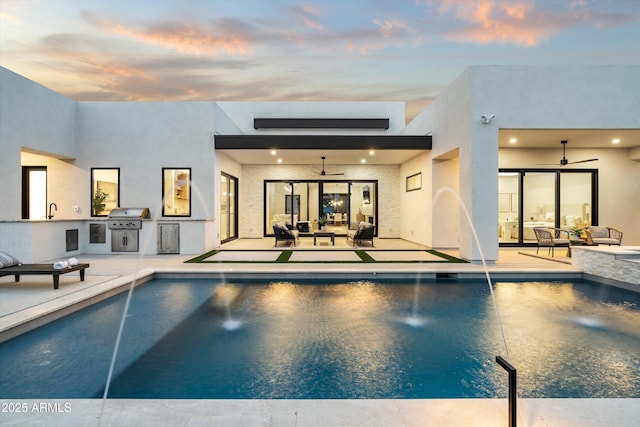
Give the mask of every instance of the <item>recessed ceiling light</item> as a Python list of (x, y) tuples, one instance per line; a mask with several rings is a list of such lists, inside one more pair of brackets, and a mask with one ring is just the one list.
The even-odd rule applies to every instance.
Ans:
[(361, 163), (364, 163), (362, 164), (366, 163), (366, 159), (362, 158), (364, 159), (361, 159)]
[(515, 144), (517, 142), (517, 138), (510, 138), (509, 141), (511, 144)]
[(282, 159), (280, 157), (278, 160), (277, 158), (277, 163), (282, 163)]
[(277, 153), (278, 152), (274, 149), (272, 150), (271, 151), (271, 155), (276, 155)]
[(373, 156), (375, 153), (375, 151), (374, 150), (370, 150), (369, 153), (369, 155)]
[(610, 141), (614, 144), (618, 144), (620, 143), (620, 139), (619, 138), (615, 138)]

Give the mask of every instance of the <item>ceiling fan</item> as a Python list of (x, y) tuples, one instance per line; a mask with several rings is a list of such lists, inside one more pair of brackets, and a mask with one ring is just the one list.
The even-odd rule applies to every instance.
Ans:
[(566, 145), (568, 142), (567, 140), (563, 140), (559, 142), (561, 142), (563, 150), (563, 154), (562, 158), (559, 163), (549, 164), (537, 164), (540, 165), (555, 165), (564, 166), (570, 164), (584, 163), (587, 162), (595, 161), (600, 160), (597, 158), (589, 159), (571, 162), (569, 162), (565, 155), (566, 153)]
[(313, 172), (315, 173), (322, 176), (331, 176), (344, 175), (344, 173), (326, 173), (325, 168), (324, 162), (326, 158), (327, 157), (323, 156), (321, 157), (322, 161), (322, 168), (321, 172)]

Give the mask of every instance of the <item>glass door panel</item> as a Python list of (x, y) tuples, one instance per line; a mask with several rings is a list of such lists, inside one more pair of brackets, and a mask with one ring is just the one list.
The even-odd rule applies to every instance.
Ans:
[(592, 191), (592, 174), (589, 172), (578, 172), (574, 173), (562, 173), (560, 180), (560, 227), (567, 230), (581, 229), (591, 224), (592, 213), (591, 209)]
[(523, 193), (524, 197), (523, 202), (522, 228), (520, 231), (523, 243), (533, 243), (537, 242), (533, 228), (536, 227), (556, 227), (556, 182), (557, 172), (525, 172), (523, 179)]
[(349, 207), (350, 203), (349, 192), (349, 182), (324, 182), (322, 200), (323, 215), (327, 223), (327, 231), (332, 231), (338, 234), (346, 235), (348, 220)]
[(234, 177), (229, 177), (229, 194), (228, 203), (229, 207), (228, 228), (229, 230), (228, 235), (228, 239), (234, 238), (238, 238), (237, 231), (237, 181)]
[(499, 212), (499, 224), (498, 231), (500, 243), (518, 243), (518, 238), (519, 228), (518, 224), (519, 220), (519, 188), (520, 174), (517, 172), (503, 172), (499, 174), (499, 192), (498, 196)]
[(223, 243), (233, 239), (237, 238), (237, 217), (236, 213), (237, 209), (237, 179), (229, 175), (223, 173), (221, 176), (220, 195), (220, 216), (221, 220), (220, 229), (220, 238)]
[(273, 235), (273, 225), (277, 223), (283, 223), (290, 228), (294, 228), (299, 220), (300, 205), (301, 201), (300, 194), (294, 194), (295, 183), (283, 181), (271, 182), (266, 183), (266, 192), (265, 196), (266, 212), (265, 216), (266, 218), (266, 234)]
[(376, 224), (376, 220), (375, 216), (376, 208), (375, 204), (377, 200), (376, 193), (377, 187), (375, 182), (352, 182), (351, 185), (350, 206), (351, 208), (349, 221), (350, 225), (356, 225), (360, 222), (368, 222), (372, 224)]

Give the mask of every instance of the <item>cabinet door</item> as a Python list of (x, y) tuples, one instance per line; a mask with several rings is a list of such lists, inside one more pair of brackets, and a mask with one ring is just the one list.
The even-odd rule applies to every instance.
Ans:
[(158, 224), (157, 241), (157, 254), (179, 254), (180, 245), (179, 238), (179, 224), (175, 223), (169, 223), (165, 224)]
[(139, 248), (138, 237), (139, 239), (139, 234), (138, 230), (112, 230), (111, 234), (112, 252), (137, 252)]

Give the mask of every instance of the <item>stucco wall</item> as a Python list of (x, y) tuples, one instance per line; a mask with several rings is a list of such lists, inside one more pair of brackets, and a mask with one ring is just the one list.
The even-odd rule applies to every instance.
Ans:
[[(153, 218), (162, 214), (162, 168), (191, 168), (191, 218), (198, 219), (214, 217), (213, 194), (215, 155), (213, 140), (214, 124), (214, 102), (87, 102), (80, 105), (78, 121), (79, 158), (86, 172), (86, 182), (90, 182), (90, 171), (91, 167), (120, 168), (120, 205), (124, 207), (149, 207)], [(88, 196), (83, 207), (89, 209), (90, 200)]]
[[(432, 194), (432, 165), (430, 152), (425, 152), (402, 164), (400, 170), (400, 179), (398, 191), (400, 195), (401, 220), (400, 237), (404, 239), (429, 246), (432, 246), (432, 213), (431, 209), (417, 209), (417, 207), (427, 206), (431, 206)], [(406, 178), (417, 173), (422, 173), (422, 182), (421, 189), (412, 191), (406, 191)]]
[(77, 103), (74, 101), (4, 68), (0, 67), (0, 177), (0, 220), (15, 220), (21, 218), (21, 148), (43, 153), (49, 153), (56, 158), (71, 159), (77, 157), (78, 149), (75, 133), (75, 118)]
[(242, 134), (266, 134), (270, 133), (285, 134), (291, 133), (302, 134), (318, 134), (318, 129), (298, 129), (294, 130), (282, 129), (254, 129), (254, 118), (389, 118), (389, 130), (364, 130), (322, 129), (322, 134), (339, 134), (388, 133), (396, 133), (401, 131), (405, 124), (405, 102), (268, 102), (233, 102), (217, 102), (217, 104), (227, 116), (239, 129)]

